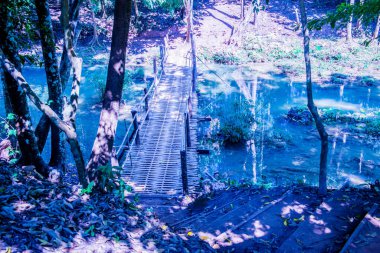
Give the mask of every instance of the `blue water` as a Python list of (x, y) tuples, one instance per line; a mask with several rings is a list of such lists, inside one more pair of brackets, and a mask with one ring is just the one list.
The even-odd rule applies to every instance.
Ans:
[[(76, 123), (78, 136), (85, 159), (88, 159), (96, 136), (101, 108), (101, 103), (102, 91), (98, 88), (105, 84), (107, 69), (105, 65), (97, 65), (90, 67), (83, 68), (80, 92), (79, 104)], [(134, 80), (134, 83), (125, 83), (123, 91), (123, 96), (124, 102), (121, 108), (119, 116), (119, 122), (115, 142), (117, 144), (121, 142), (128, 127), (131, 119), (131, 109), (143, 95), (143, 90), (149, 83), (142, 80)], [(27, 81), (31, 86), (34, 92), (40, 97), (42, 101), (47, 101), (48, 93), (46, 82), (46, 77), (44, 68), (30, 67), (24, 67), (22, 72)], [(34, 105), (30, 103), (30, 108), (33, 126), (36, 126), (42, 114)], [(5, 116), (4, 103), (0, 102), (0, 116)], [(43, 155), (46, 158), (50, 157), (50, 149), (45, 147)], [(2, 82), (0, 82), (0, 96), (3, 100), (3, 91)], [(73, 161), (69, 150), (66, 154), (70, 154), (68, 158), (68, 162)], [(65, 92), (65, 96), (69, 96), (70, 91), (69, 86)], [(45, 146), (48, 147), (50, 144), (50, 135)], [(151, 69), (145, 69), (146, 73), (150, 73)]]
[[(293, 82), (286, 77), (273, 73), (263, 73), (243, 67), (225, 66), (214, 65), (211, 70), (201, 68), (198, 87), (200, 92), (199, 103), (199, 111), (204, 113), (214, 106), (224, 103), (223, 99), (230, 99), (237, 96), (243, 96), (240, 87), (246, 87), (245, 91), (254, 99), (256, 117), (259, 122), (255, 131), (255, 138), (251, 143), (227, 147), (206, 145), (212, 151), (210, 156), (200, 156), (200, 174), (207, 172), (212, 175), (217, 175), (238, 181), (244, 179), (254, 183), (267, 182), (278, 184), (286, 184), (294, 182), (302, 182), (313, 185), (317, 185), (320, 147), (318, 134), (313, 126), (302, 126), (293, 124), (286, 121), (283, 116), (292, 106), (306, 106), (306, 89), (302, 83)], [(350, 133), (345, 126), (340, 126), (329, 125), (330, 143), (328, 181), (329, 187), (337, 187), (347, 180), (355, 184), (360, 184), (380, 177), (380, 144), (378, 140)], [(105, 82), (106, 68), (103, 64), (84, 68), (77, 120), (77, 127), (79, 139), (86, 159), (88, 158), (96, 134), (100, 111), (101, 92), (98, 88), (100, 83)], [(322, 88), (315, 86), (314, 91), (316, 104), (321, 107), (332, 107), (350, 111), (358, 111), (376, 108), (380, 108), (380, 89), (376, 87), (359, 87), (355, 85), (347, 84), (343, 88), (339, 86)], [(121, 109), (119, 125), (117, 129), (116, 144), (121, 142), (131, 117), (130, 112), (133, 106), (143, 96), (143, 89), (148, 84), (143, 81), (136, 81), (125, 85), (123, 97), (125, 102)], [(25, 77), (35, 91), (45, 102), (47, 99), (47, 89), (44, 68), (27, 67), (22, 70)], [(34, 127), (37, 123), (41, 114), (32, 104), (31, 111)], [(286, 141), (277, 145), (268, 141), (273, 136), (284, 136)], [(208, 123), (202, 123), (199, 127), (199, 136), (203, 137), (208, 130)], [(0, 103), (0, 115), (5, 116), (3, 103)], [(49, 158), (49, 148), (45, 148), (43, 155)], [(201, 138), (201, 143), (205, 143), (207, 139)], [(220, 80), (214, 73), (218, 74), (224, 81)], [(146, 73), (150, 73), (151, 69), (146, 69)], [(1, 86), (0, 95), (3, 98)]]
[[(295, 182), (302, 182), (313, 185), (318, 184), (320, 144), (319, 137), (314, 126), (305, 126), (293, 124), (285, 120), (284, 116), (292, 106), (306, 106), (306, 86), (302, 83), (292, 82), (289, 78), (275, 74), (262, 73), (241, 67), (215, 65), (210, 69), (203, 69), (203, 73), (199, 82), (200, 97), (199, 110), (207, 114), (213, 106), (217, 106), (227, 99), (235, 99), (243, 94), (249, 94), (255, 106), (256, 119), (260, 122), (257, 126), (254, 140), (250, 143), (226, 147), (208, 143), (205, 137), (208, 129), (208, 123), (203, 123), (199, 128), (199, 136), (206, 147), (212, 150), (211, 156), (200, 156), (201, 171), (214, 175), (239, 181), (243, 179), (256, 183), (288, 184)], [(347, 129), (349, 125), (335, 125), (331, 124), (327, 127), (330, 138), (330, 148), (328, 162), (328, 186), (337, 188), (347, 180), (354, 184), (360, 184), (380, 178), (380, 146), (379, 140), (351, 133)], [(343, 87), (314, 87), (314, 96), (316, 104), (320, 107), (331, 107), (352, 112), (380, 108), (380, 87), (359, 87), (353, 84), (348, 83)], [(284, 141), (277, 143), (270, 142), (273, 136), (282, 136)], [(214, 72), (221, 77), (215, 77)]]

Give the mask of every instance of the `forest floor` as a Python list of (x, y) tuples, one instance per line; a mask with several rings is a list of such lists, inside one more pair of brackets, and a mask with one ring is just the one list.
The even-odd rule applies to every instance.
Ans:
[(194, 252), (199, 249), (206, 249), (210, 248), (207, 244), (196, 238), (185, 239), (171, 232), (167, 225), (159, 220), (149, 208), (143, 208), (139, 206), (139, 197), (128, 193), (125, 198), (120, 194), (111, 193), (105, 194), (97, 194), (93, 192), (84, 190), (75, 185), (43, 180), (39, 174), (31, 167), (16, 167), (0, 166), (0, 252), (121, 252)]
[[(3, 166), (0, 170), (0, 252), (216, 252), (303, 252), (311, 248), (336, 252), (340, 250), (361, 222), (367, 218), (369, 212), (374, 213), (371, 217), (376, 225), (380, 219), (377, 207), (380, 203), (379, 185), (368, 185), (360, 189), (346, 187), (339, 190), (330, 190), (323, 199), (318, 195), (317, 188), (302, 185), (268, 188), (257, 186), (228, 187), (222, 190), (209, 191), (195, 198), (172, 196), (172, 197), (129, 194), (124, 198), (117, 194), (99, 194), (82, 190), (78, 187), (44, 180), (30, 167), (14, 168)], [(380, 235), (379, 227), (367, 226), (365, 234), (351, 239), (355, 247), (375, 247)]]

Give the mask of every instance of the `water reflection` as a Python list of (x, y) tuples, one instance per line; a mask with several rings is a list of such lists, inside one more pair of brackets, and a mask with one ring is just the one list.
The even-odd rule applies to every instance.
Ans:
[[(245, 144), (246, 148), (240, 146), (220, 147), (214, 155), (200, 158), (201, 170), (208, 171), (211, 175), (215, 172), (238, 181), (245, 177), (253, 182), (276, 182), (280, 183), (301, 182), (316, 185), (318, 181), (319, 159), (320, 145), (319, 136), (314, 126), (301, 126), (287, 122), (283, 117), (292, 106), (306, 106), (306, 93), (304, 85), (277, 75), (268, 76), (248, 68), (225, 66), (215, 66), (214, 70), (226, 80), (231, 85), (222, 84), (216, 80), (211, 73), (204, 70), (199, 89), (201, 93), (199, 103), (201, 112), (205, 104), (209, 105), (213, 100), (223, 104), (225, 100), (231, 99), (238, 94), (249, 99), (254, 107), (253, 112), (257, 121), (252, 127), (255, 137)], [(379, 140), (371, 138), (363, 138), (361, 133), (355, 133), (350, 130), (354, 125), (345, 123), (343, 124), (330, 124), (327, 129), (330, 136), (329, 166), (328, 181), (329, 186), (337, 187), (347, 180), (362, 182), (380, 177), (379, 148)], [(376, 109), (380, 108), (379, 89), (355, 86), (348, 82), (346, 84), (326, 87), (315, 87), (314, 91), (316, 103), (320, 108), (336, 108), (344, 111), (355, 112), (362, 112), (369, 109)], [(206, 124), (200, 130), (200, 136), (204, 135)], [(221, 91), (228, 90), (228, 94)]]

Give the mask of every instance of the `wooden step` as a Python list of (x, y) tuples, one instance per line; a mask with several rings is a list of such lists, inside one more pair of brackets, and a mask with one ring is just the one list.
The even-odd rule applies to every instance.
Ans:
[(346, 188), (336, 192), (319, 206), (313, 214), (299, 226), (297, 230), (286, 240), (282, 244), (277, 251), (282, 253), (305, 252), (335, 252), (339, 251), (348, 237), (358, 224), (363, 216), (369, 208), (369, 202), (365, 202), (365, 197), (354, 189)]
[(355, 230), (347, 241), (344, 246), (340, 252), (343, 253), (374, 253), (380, 251), (380, 210), (378, 204), (374, 204), (370, 211), (368, 212)]

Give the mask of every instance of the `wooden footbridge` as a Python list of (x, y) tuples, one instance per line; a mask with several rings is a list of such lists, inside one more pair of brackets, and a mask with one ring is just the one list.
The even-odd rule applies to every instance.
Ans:
[(137, 104), (132, 112), (132, 122), (127, 131), (123, 141), (116, 153), (123, 169), (122, 176), (125, 181), (134, 187), (135, 191), (144, 193), (171, 194), (195, 192), (199, 182), (197, 168), (197, 122), (194, 116), (197, 108), (197, 97), (194, 90), (196, 69), (193, 64), (191, 51), (187, 49), (168, 51), (166, 46), (160, 46), (160, 60), (154, 59), (154, 81), (149, 88), (144, 89), (145, 95), (141, 101)]

